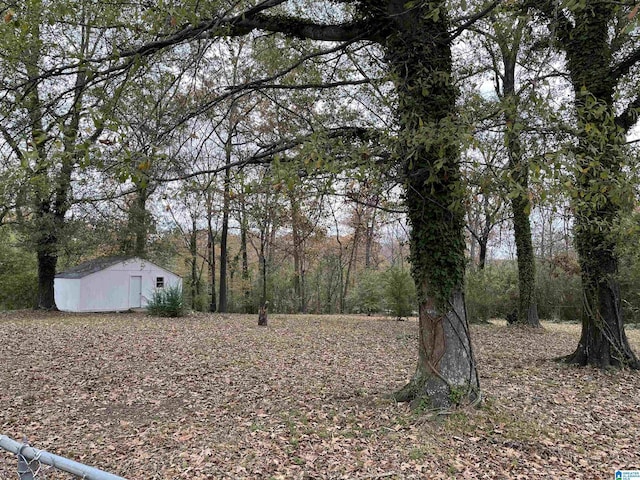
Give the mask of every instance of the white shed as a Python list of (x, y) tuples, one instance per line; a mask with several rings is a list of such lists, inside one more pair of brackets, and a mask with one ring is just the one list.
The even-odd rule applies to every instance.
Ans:
[(181, 285), (181, 277), (148, 261), (135, 257), (120, 257), (106, 257), (90, 260), (56, 275), (54, 283), (55, 302), (59, 310), (73, 312), (91, 312), (124, 311), (134, 308), (145, 308), (154, 290), (172, 286)]

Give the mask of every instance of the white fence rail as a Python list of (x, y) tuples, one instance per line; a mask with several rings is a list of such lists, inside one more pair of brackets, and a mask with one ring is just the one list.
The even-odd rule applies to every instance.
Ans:
[(20, 443), (4, 435), (0, 435), (0, 448), (10, 452), (17, 456), (17, 471), (19, 480), (39, 480), (46, 477), (41, 475), (42, 469), (42, 465), (47, 465), (54, 468), (77, 476), (86, 480), (126, 480), (125, 478), (100, 470), (48, 452), (31, 447), (26, 442)]

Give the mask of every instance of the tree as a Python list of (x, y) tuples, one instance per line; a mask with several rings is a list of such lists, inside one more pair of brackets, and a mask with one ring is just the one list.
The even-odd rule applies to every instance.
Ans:
[[(412, 274), (417, 287), (420, 325), (417, 368), (409, 384), (395, 396), (402, 401), (426, 399), (435, 407), (445, 407), (464, 399), (478, 399), (479, 384), (466, 316), (463, 292), (464, 262), (464, 227), (463, 189), (460, 183), (459, 150), (455, 134), (457, 93), (453, 84), (451, 42), (463, 27), (452, 28), (446, 2), (440, 0), (417, 4), (396, 0), (362, 1), (345, 10), (342, 23), (329, 24), (311, 20), (312, 9), (303, 18), (273, 10), (281, 1), (260, 3), (229, 15), (199, 20), (140, 46), (117, 52), (122, 62), (208, 34), (246, 35), (255, 30), (278, 32), (290, 37), (342, 43), (325, 48), (325, 52), (336, 52), (356, 42), (368, 41), (376, 44), (383, 50), (393, 82), (397, 102), (396, 115), (398, 128), (393, 166), (401, 165), (405, 175), (406, 205), (412, 229), (411, 240)], [(495, 2), (484, 11), (466, 18), (467, 24), (495, 6)]]
[[(67, 214), (73, 202), (73, 175), (100, 156), (95, 144), (104, 132), (109, 115), (122, 90), (113, 87), (109, 79), (102, 78), (100, 88), (94, 88), (93, 81), (98, 77), (85, 61), (100, 51), (105, 36), (100, 23), (115, 11), (108, 5), (76, 4), (70, 1), (51, 2), (28, 0), (15, 3), (0, 25), (1, 92), (0, 109), (0, 132), (13, 160), (23, 168), (25, 181), (19, 188), (21, 201), (19, 217), (37, 257), (38, 273), (38, 295), (36, 307), (46, 309), (55, 309), (53, 284), (57, 265), (60, 242), (64, 235)], [(75, 68), (67, 75), (56, 74), (55, 58), (76, 58)]]
[(496, 143), (495, 138), (490, 138), (486, 140), (482, 139), (476, 141), (476, 149), (467, 152), (469, 157), (477, 155), (481, 156), (483, 165), (474, 165), (469, 171), (465, 172), (468, 194), (466, 202), (466, 228), (471, 235), (470, 257), (473, 265), (476, 259), (476, 243), (478, 247), (477, 260), (477, 268), (482, 271), (485, 267), (487, 259), (489, 242), (496, 227), (505, 222), (506, 216), (504, 205), (502, 183), (495, 173), (500, 167), (497, 161), (501, 149), (495, 149)]
[(519, 16), (507, 11), (503, 18), (497, 20), (494, 16), (492, 21), (493, 39), (497, 45), (503, 70), (499, 71), (495, 61), (494, 66), (496, 77), (502, 80), (496, 85), (505, 122), (504, 139), (508, 157), (508, 168), (514, 183), (514, 192), (510, 197), (518, 266), (518, 288), (519, 294), (517, 314), (517, 323), (524, 324), (534, 327), (541, 327), (538, 315), (536, 299), (535, 261), (529, 215), (531, 210), (529, 186), (529, 163), (523, 151), (522, 143), (523, 121), (520, 110), (523, 93), (518, 90), (516, 73), (520, 54), (523, 48), (524, 37), (529, 26), (529, 22), (527, 13)]
[(532, 4), (549, 22), (555, 45), (565, 52), (567, 69), (574, 95), (574, 112), (577, 122), (576, 141), (569, 151), (573, 161), (573, 185), (571, 202), (575, 217), (575, 242), (581, 268), (584, 303), (581, 338), (575, 352), (567, 357), (567, 362), (582, 365), (640, 367), (640, 363), (631, 349), (624, 331), (618, 275), (618, 257), (615, 232), (627, 198), (623, 167), (626, 158), (625, 135), (636, 122), (640, 96), (633, 94), (619, 114), (616, 105), (616, 96), (631, 70), (640, 60), (640, 47), (633, 31), (638, 7), (631, 10), (621, 4), (603, 1), (554, 3), (547, 1)]
[(473, 25), (471, 29), (478, 36), (470, 36), (467, 40), (469, 49), (477, 48), (482, 54), (474, 57), (472, 61), (481, 78), (485, 75), (492, 78), (494, 91), (489, 95), (474, 93), (478, 99), (476, 108), (481, 121), (481, 128), (488, 130), (479, 135), (489, 135), (492, 142), (502, 146), (499, 150), (504, 163), (497, 168), (503, 172), (499, 183), (503, 198), (510, 207), (518, 265), (518, 305), (514, 316), (517, 323), (540, 327), (536, 302), (535, 259), (531, 231), (530, 214), (533, 208), (530, 175), (532, 152), (527, 143), (534, 135), (535, 122), (546, 116), (535, 88), (552, 75), (548, 71), (549, 50), (539, 47), (531, 17), (526, 9), (521, 9), (518, 4), (508, 3), (497, 8), (486, 18)]

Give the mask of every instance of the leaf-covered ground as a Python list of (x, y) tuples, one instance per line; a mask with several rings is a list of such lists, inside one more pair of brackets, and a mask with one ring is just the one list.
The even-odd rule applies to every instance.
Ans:
[[(485, 400), (480, 409), (464, 409), (434, 421), (410, 411), (406, 405), (393, 402), (385, 395), (404, 385), (415, 365), (417, 323), (360, 317), (271, 316), (269, 328), (258, 327), (254, 316), (196, 316), (177, 320), (150, 318), (140, 314), (86, 316), (26, 312), (0, 315), (0, 433), (19, 439), (25, 434), (34, 446), (134, 479), (279, 478), (319, 479), (436, 478), (492, 479), (547, 478), (608, 479), (617, 468), (640, 467), (640, 372), (609, 372), (559, 365), (552, 358), (571, 352), (577, 344), (579, 325), (545, 324), (545, 332), (515, 329), (502, 325), (474, 326), (473, 337)], [(5, 452), (0, 453), (0, 479), (16, 478), (15, 460)], [(635, 351), (640, 353), (640, 330), (628, 329)]]

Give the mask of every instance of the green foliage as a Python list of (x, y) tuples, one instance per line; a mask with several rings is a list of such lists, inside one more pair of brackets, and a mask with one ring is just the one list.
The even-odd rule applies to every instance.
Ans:
[(380, 312), (383, 308), (383, 282), (385, 279), (380, 273), (372, 270), (367, 270), (360, 275), (355, 286), (348, 295), (346, 300), (349, 311), (356, 313), (364, 313), (369, 314)]
[[(580, 272), (576, 259), (571, 254), (558, 254), (553, 259), (539, 262), (536, 271), (538, 315), (542, 319), (557, 321), (578, 321), (581, 317), (582, 301)], [(466, 302), (469, 321), (473, 323), (485, 322), (492, 318), (503, 318), (516, 311), (518, 304), (518, 276), (516, 261), (503, 261), (498, 263), (489, 264), (484, 270), (469, 271), (466, 277)]]
[(169, 286), (163, 289), (158, 289), (153, 292), (151, 299), (148, 300), (147, 309), (149, 315), (165, 317), (180, 317), (184, 316), (184, 304), (182, 287), (178, 285), (173, 286)]
[(482, 270), (469, 271), (466, 276), (466, 293), (467, 316), (470, 323), (483, 323), (492, 318), (503, 318), (517, 308), (518, 283), (517, 265), (513, 262), (502, 262), (488, 265)]
[(624, 321), (627, 323), (640, 323), (640, 290), (638, 287), (640, 284), (640, 248), (638, 248), (640, 240), (640, 214), (636, 212), (632, 215), (628, 215), (622, 222), (618, 233), (620, 261), (619, 264), (619, 276), (621, 291), (623, 314)]
[(569, 253), (561, 253), (556, 255), (550, 260), (540, 261), (537, 271), (537, 293), (539, 318), (556, 321), (580, 321), (582, 313), (582, 290), (579, 264), (574, 255)]
[(384, 296), (390, 313), (398, 318), (406, 317), (412, 314), (415, 308), (417, 302), (415, 284), (409, 272), (398, 267), (391, 267), (384, 273), (385, 283)]
[(0, 230), (0, 310), (9, 310), (29, 308), (33, 307), (35, 303), (35, 293), (37, 289), (37, 267), (33, 253), (19, 247), (20, 240), (16, 234)]
[[(190, 306), (192, 310), (202, 312), (208, 311), (209, 307), (210, 297), (199, 281), (196, 288), (192, 290), (191, 280), (187, 277), (182, 284), (184, 285), (183, 292), (183, 300), (186, 306)], [(192, 299), (192, 293), (195, 293), (195, 297)]]

